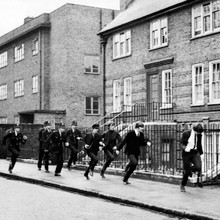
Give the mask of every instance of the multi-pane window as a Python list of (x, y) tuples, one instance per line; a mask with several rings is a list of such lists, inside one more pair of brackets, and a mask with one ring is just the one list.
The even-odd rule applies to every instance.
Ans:
[(127, 30), (127, 31), (122, 32), (114, 35), (113, 38), (113, 58), (117, 58), (130, 55), (131, 53), (131, 30)]
[(86, 55), (84, 58), (84, 63), (85, 73), (88, 73), (99, 74), (100, 71), (99, 70), (100, 63), (99, 56), (91, 55)]
[(164, 70), (166, 71), (162, 71), (162, 97), (163, 107), (172, 107), (172, 70)]
[(24, 94), (24, 80), (17, 80), (19, 81), (15, 81), (14, 84), (14, 96), (17, 97), (25, 95)]
[(204, 100), (204, 83), (203, 76), (204, 78), (203, 68), (203, 64), (192, 65), (192, 104), (203, 104)]
[(163, 18), (161, 19), (155, 20), (151, 22), (150, 26), (151, 32), (151, 49), (163, 46), (166, 46), (168, 43), (168, 29), (167, 18)]
[(37, 93), (38, 91), (38, 75), (34, 76), (32, 78), (32, 93)]
[(0, 54), (0, 68), (5, 67), (3, 66), (7, 66), (7, 51)]
[(126, 108), (129, 112), (131, 110), (132, 100), (132, 79), (130, 76), (129, 78), (125, 78), (124, 81), (124, 100), (125, 110)]
[(24, 59), (24, 44), (22, 44), (20, 45), (15, 47), (14, 50), (14, 56), (15, 62), (19, 61)]
[(4, 100), (7, 99), (7, 84), (3, 84), (5, 85), (0, 85), (0, 100)]
[(121, 111), (121, 84), (120, 80), (114, 80), (113, 85), (113, 111), (116, 112), (117, 112)]
[(7, 124), (7, 117), (0, 117), (0, 124)]
[(38, 54), (39, 48), (39, 43), (38, 38), (37, 38), (33, 40), (32, 43), (32, 54), (34, 55)]
[(201, 4), (196, 6), (192, 8), (192, 27), (193, 29), (192, 34), (193, 36), (197, 36), (212, 32), (220, 30), (220, 0), (216, 0), (208, 2), (205, 4)]
[(99, 105), (100, 107), (99, 97), (86, 97), (85, 102), (85, 114), (93, 115), (97, 115), (100, 114), (100, 109)]
[(210, 89), (209, 90), (210, 98), (210, 102), (213, 103), (220, 103), (220, 60), (216, 60), (218, 61), (214, 61), (210, 62), (209, 67), (209, 85)]

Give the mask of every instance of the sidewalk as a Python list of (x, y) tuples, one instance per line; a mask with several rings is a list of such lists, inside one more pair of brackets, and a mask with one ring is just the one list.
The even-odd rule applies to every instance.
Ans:
[(38, 171), (36, 164), (17, 162), (12, 174), (8, 174), (8, 169), (9, 161), (2, 159), (0, 161), (0, 176), (16, 179), (37, 184), (58, 188), (62, 190), (81, 193), (85, 195), (102, 198), (116, 202), (127, 204), (158, 211), (169, 214), (174, 214), (178, 216), (189, 218), (202, 220), (203, 219), (220, 219), (220, 186), (206, 186), (202, 188), (194, 187), (186, 187), (187, 192), (185, 193), (181, 192), (178, 185), (164, 183), (134, 178), (130, 178), (131, 185), (125, 185), (122, 181), (122, 177), (120, 176), (107, 174), (105, 179), (101, 178), (100, 173), (95, 172), (93, 178), (92, 176), (88, 182), (83, 175), (84, 171), (75, 169), (70, 171), (65, 168), (62, 169), (61, 177), (55, 177), (54, 174), (55, 166), (50, 166), (51, 173), (46, 173), (43, 171)]

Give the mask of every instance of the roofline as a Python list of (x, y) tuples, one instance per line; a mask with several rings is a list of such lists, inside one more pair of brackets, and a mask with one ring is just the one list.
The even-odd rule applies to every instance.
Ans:
[(179, 3), (169, 7), (148, 15), (142, 17), (131, 21), (120, 25), (116, 27), (109, 29), (105, 31), (101, 31), (97, 34), (103, 36), (109, 35), (114, 32), (116, 32), (122, 29), (123, 28), (127, 28), (135, 25), (136, 24), (144, 22), (153, 18), (157, 16), (159, 15), (157, 14), (162, 14), (162, 15), (166, 13), (174, 11), (184, 7), (189, 6), (195, 3), (201, 1), (199, 0), (188, 0), (185, 2)]

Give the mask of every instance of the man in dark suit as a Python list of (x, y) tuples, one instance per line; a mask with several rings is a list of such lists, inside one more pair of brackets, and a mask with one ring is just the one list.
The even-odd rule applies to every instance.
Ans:
[(42, 162), (44, 156), (44, 152), (43, 145), (42, 135), (45, 130), (45, 123), (47, 122), (44, 122), (44, 124), (42, 128), (41, 127), (38, 134), (39, 148), (39, 153), (37, 167), (38, 165), (38, 170), (41, 170)]
[(108, 127), (108, 131), (106, 132), (102, 135), (103, 141), (105, 145), (105, 146), (103, 149), (105, 153), (106, 157), (106, 161), (101, 170), (100, 176), (101, 174), (102, 178), (105, 178), (105, 174), (104, 176), (105, 171), (107, 168), (115, 158), (118, 155), (119, 151), (118, 152), (117, 147), (122, 141), (122, 139), (120, 135), (116, 130), (115, 132), (115, 125), (113, 121), (110, 121), (107, 123)]
[(127, 166), (125, 175), (123, 179), (123, 182), (127, 184), (130, 184), (130, 182), (128, 182), (128, 180), (131, 175), (136, 168), (138, 164), (138, 158), (140, 154), (140, 146), (146, 146), (146, 145), (150, 146), (151, 144), (151, 143), (148, 138), (145, 140), (143, 132), (144, 128), (144, 124), (142, 122), (138, 122), (135, 126), (135, 129), (129, 132), (119, 146), (118, 149), (119, 151), (126, 143), (125, 154), (127, 154), (129, 160), (129, 164)]
[(65, 146), (69, 147), (70, 151), (70, 157), (68, 161), (67, 168), (70, 170), (72, 162), (75, 166), (77, 159), (77, 155), (79, 151), (78, 141), (82, 139), (82, 137), (81, 130), (80, 132), (77, 128), (77, 122), (75, 121), (73, 121), (71, 125), (71, 128), (67, 130), (66, 135), (66, 141)]
[(52, 124), (48, 121), (47, 121), (43, 124), (45, 125), (45, 129), (42, 133), (42, 140), (43, 144), (42, 147), (44, 151), (44, 160), (45, 172), (49, 173), (50, 172), (49, 169), (49, 150), (51, 143), (52, 142), (48, 141), (47, 140), (52, 132), (51, 125)]
[(92, 132), (87, 134), (86, 133), (85, 140), (85, 151), (87, 154), (91, 159), (91, 160), (88, 167), (85, 172), (84, 175), (88, 181), (89, 180), (89, 176), (88, 175), (90, 171), (90, 175), (93, 176), (93, 172), (95, 167), (98, 162), (98, 158), (97, 156), (99, 151), (101, 147), (100, 146), (104, 147), (104, 143), (102, 142), (102, 138), (100, 134), (98, 134), (99, 129), (99, 125), (98, 124), (94, 124), (92, 127)]
[(203, 154), (202, 143), (202, 136), (203, 128), (201, 124), (198, 124), (195, 126), (190, 130), (184, 132), (180, 141), (182, 145), (182, 150), (183, 170), (183, 176), (180, 188), (181, 192), (186, 192), (185, 187), (187, 183), (189, 175), (190, 176), (192, 176), (192, 172), (198, 172), (197, 184), (201, 187), (202, 187), (202, 185), (199, 181), (199, 177), (201, 176), (201, 155)]
[(16, 125), (13, 130), (10, 131), (5, 138), (6, 140), (6, 144), (8, 148), (8, 149), (11, 153), (11, 160), (9, 166), (9, 173), (12, 173), (12, 170), (14, 167), (20, 152), (20, 148), (19, 145), (20, 143), (25, 144), (27, 139), (27, 137), (20, 132), (20, 126), (18, 125)]
[(56, 164), (55, 174), (53, 175), (57, 176), (61, 176), (60, 175), (63, 165), (63, 146), (66, 140), (65, 133), (64, 124), (61, 123), (57, 125), (58, 128), (51, 133), (47, 139), (46, 144), (52, 143), (50, 145), (49, 151), (53, 160)]

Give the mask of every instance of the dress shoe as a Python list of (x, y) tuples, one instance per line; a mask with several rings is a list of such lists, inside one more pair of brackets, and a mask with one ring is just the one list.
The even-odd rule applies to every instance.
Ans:
[(12, 169), (9, 168), (8, 170), (10, 174), (12, 173)]
[(70, 165), (69, 167), (68, 165), (67, 168), (70, 172), (71, 168)]
[(45, 170), (46, 173), (50, 173), (50, 171), (49, 170)]
[(203, 184), (201, 182), (197, 182), (196, 186), (201, 187), (199, 188), (203, 188)]
[(90, 170), (89, 174), (90, 172), (90, 176), (93, 176), (94, 174), (94, 172)]
[(101, 172), (100, 174), (102, 178), (106, 178), (105, 177), (104, 173)]
[(58, 173), (53, 174), (56, 176), (62, 176)]
[(42, 168), (38, 168), (39, 172), (41, 169)]
[(123, 181), (126, 185), (131, 184), (128, 180), (124, 180), (123, 178)]
[(181, 184), (180, 187), (180, 191), (182, 192), (186, 192), (185, 188), (186, 187)]
[(84, 173), (84, 177), (85, 176), (87, 180), (91, 180), (90, 179), (88, 175), (88, 173)]

